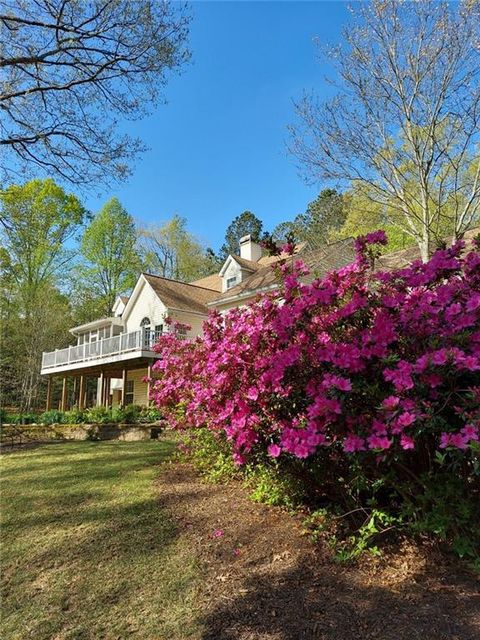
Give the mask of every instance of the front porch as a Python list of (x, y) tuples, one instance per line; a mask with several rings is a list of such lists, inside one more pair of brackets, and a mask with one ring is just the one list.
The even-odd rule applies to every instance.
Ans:
[[(76, 369), (71, 369), (67, 372), (51, 374), (48, 375), (46, 410), (55, 409), (65, 411), (75, 408), (81, 410), (94, 406), (112, 407), (130, 404), (149, 405), (150, 383), (142, 380), (151, 377), (151, 368), (156, 358), (137, 357), (122, 363), (104, 363), (86, 368)], [(54, 381), (61, 377), (61, 392), (54, 397)]]

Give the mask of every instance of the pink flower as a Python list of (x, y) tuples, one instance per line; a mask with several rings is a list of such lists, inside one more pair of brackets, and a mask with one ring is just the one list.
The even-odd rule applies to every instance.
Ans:
[(280, 456), (281, 452), (281, 448), (276, 444), (272, 444), (268, 446), (268, 454), (272, 457), (277, 458)]
[(220, 538), (224, 536), (224, 531), (220, 529), (215, 529), (212, 535), (212, 537), (216, 539)]
[(415, 446), (413, 438), (407, 435), (403, 434), (402, 435), (400, 441), (401, 446), (404, 450), (413, 449), (415, 448)]
[(476, 426), (469, 424), (467, 424), (461, 431), (462, 435), (469, 441), (478, 441), (479, 439), (479, 433), (478, 435), (479, 430)]
[(359, 451), (365, 451), (365, 443), (364, 439), (354, 434), (351, 434), (344, 439), (343, 446), (345, 452), (351, 453)]
[(368, 445), (370, 449), (389, 449), (392, 443), (390, 439), (385, 436), (381, 436), (373, 435), (367, 438)]
[(384, 399), (382, 403), (382, 406), (386, 409), (390, 411), (394, 410), (398, 407), (400, 399), (396, 396), (391, 395)]

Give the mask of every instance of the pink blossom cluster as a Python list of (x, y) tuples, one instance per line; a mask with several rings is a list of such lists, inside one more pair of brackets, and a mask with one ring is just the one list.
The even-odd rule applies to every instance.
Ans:
[(381, 459), (402, 452), (406, 455), (423, 447), (465, 450), (480, 440), (480, 252), (473, 247), (466, 255), (463, 242), (436, 252), (428, 263), (417, 261), (405, 269), (374, 273), (371, 267), (376, 245), (387, 242), (383, 231), (357, 239), (357, 261), (322, 278), (305, 283), (306, 266), (297, 262), (293, 267), (283, 263), (280, 268), (283, 285), (277, 292), (262, 296), (248, 307), (233, 309), (226, 314), (212, 313), (204, 325), (204, 336), (184, 341), (173, 332), (161, 337), (156, 349), (161, 356), (154, 367), (152, 397), (174, 427), (206, 427), (230, 440), (236, 464), (243, 464), (251, 454), (263, 454), (277, 459), (287, 455), (302, 459), (334, 452), (367, 455), (372, 452)]

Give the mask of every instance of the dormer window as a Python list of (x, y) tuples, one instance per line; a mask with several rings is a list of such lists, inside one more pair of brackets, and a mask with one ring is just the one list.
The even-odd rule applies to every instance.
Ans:
[(233, 287), (237, 282), (237, 276), (235, 276), (227, 278), (226, 285), (227, 290)]

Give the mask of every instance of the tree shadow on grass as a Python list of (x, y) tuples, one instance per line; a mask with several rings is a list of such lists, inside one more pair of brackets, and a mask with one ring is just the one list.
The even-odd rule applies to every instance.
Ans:
[(371, 580), (369, 584), (355, 579), (355, 568), (328, 566), (316, 568), (306, 562), (281, 573), (272, 571), (243, 581), (241, 586), (224, 594), (204, 620), (205, 630), (202, 640), (298, 640), (302, 639), (335, 640), (477, 640), (480, 636), (480, 595), (472, 591), (473, 577), (466, 575), (442, 575), (435, 566), (426, 567), (424, 571), (410, 578), (404, 585), (386, 586), (379, 585), (379, 581)]

